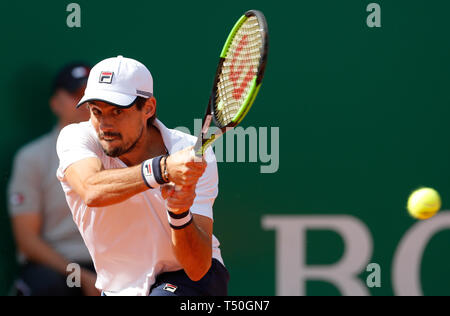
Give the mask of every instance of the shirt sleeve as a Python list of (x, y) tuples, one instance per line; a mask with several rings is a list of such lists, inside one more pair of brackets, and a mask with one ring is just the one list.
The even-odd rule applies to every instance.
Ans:
[(72, 124), (62, 129), (58, 137), (56, 148), (59, 159), (59, 166), (57, 172), (57, 176), (60, 181), (64, 179), (64, 174), (68, 167), (74, 163), (89, 158), (100, 158), (99, 145), (94, 136), (87, 128), (87, 126), (82, 126), (79, 124)]
[(193, 204), (191, 208), (192, 213), (208, 217), (213, 219), (213, 205), (216, 198), (218, 194), (218, 173), (217, 162), (213, 151), (210, 147), (206, 152), (205, 159), (207, 162), (207, 166), (204, 173), (200, 178), (197, 184), (196, 191), (196, 197)]
[(8, 187), (8, 210), (10, 215), (13, 216), (25, 213), (40, 213), (43, 201), (42, 200), (41, 184), (42, 178), (41, 173), (42, 169), (39, 165), (39, 162), (30, 150), (26, 149), (21, 149), (16, 155), (14, 159), (12, 175)]

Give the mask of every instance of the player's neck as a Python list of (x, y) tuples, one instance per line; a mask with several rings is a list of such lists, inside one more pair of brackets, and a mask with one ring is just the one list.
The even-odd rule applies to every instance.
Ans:
[(125, 154), (119, 157), (127, 166), (134, 166), (139, 164), (148, 159), (162, 155), (166, 154), (165, 146), (161, 135), (158, 129), (152, 126), (151, 128), (145, 128), (144, 132), (140, 139), (131, 152)]

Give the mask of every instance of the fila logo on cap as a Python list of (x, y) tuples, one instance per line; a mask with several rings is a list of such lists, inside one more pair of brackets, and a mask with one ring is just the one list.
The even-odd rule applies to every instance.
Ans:
[(135, 101), (137, 97), (149, 98), (153, 96), (153, 80), (150, 71), (141, 63), (135, 60), (119, 56), (119, 57), (110, 58), (103, 60), (94, 66), (90, 73), (84, 95), (78, 103), (77, 108), (86, 102), (96, 100), (101, 100), (119, 107), (130, 107)]
[(100, 75), (99, 83), (104, 83), (111, 84), (112, 82), (113, 77), (114, 73), (112, 72), (102, 71)]

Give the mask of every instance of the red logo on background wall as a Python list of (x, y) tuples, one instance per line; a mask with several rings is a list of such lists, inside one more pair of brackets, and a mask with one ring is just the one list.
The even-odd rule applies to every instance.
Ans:
[(10, 196), (10, 202), (11, 206), (15, 206), (14, 207), (22, 205), (25, 201), (25, 198), (23, 194), (19, 193), (15, 193)]
[(104, 83), (111, 84), (112, 82), (113, 77), (114, 73), (112, 72), (102, 71), (100, 75), (99, 83)]

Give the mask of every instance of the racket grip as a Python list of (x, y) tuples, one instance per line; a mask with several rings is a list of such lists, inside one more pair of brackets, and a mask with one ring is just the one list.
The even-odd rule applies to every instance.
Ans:
[(203, 157), (202, 153), (200, 152), (202, 151), (196, 151), (196, 150), (194, 147), (191, 151), (191, 155), (193, 158), (195, 162), (201, 162)]
[(201, 151), (202, 145), (202, 136), (200, 136), (197, 141), (192, 151), (193, 155), (197, 157), (202, 157), (202, 149)]

